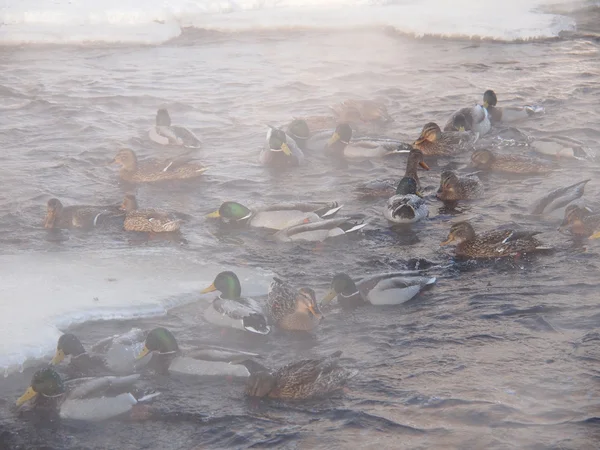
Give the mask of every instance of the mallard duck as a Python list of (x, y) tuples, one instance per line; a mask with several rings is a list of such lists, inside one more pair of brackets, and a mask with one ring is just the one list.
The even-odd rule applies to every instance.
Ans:
[(125, 195), (121, 208), (126, 212), (124, 224), (125, 231), (132, 231), (152, 233), (169, 232), (175, 232), (180, 230), (180, 221), (169, 214), (165, 212), (159, 211), (152, 209), (139, 210), (135, 195)]
[(122, 167), (119, 173), (121, 180), (132, 183), (148, 183), (175, 180), (183, 180), (196, 178), (202, 175), (208, 168), (196, 163), (190, 162), (191, 158), (186, 154), (179, 157), (162, 161), (158, 161), (152, 160), (139, 164), (136, 154), (130, 149), (120, 149), (112, 162), (118, 164)]
[(570, 203), (580, 198), (584, 193), (585, 186), (591, 179), (587, 179), (572, 185), (555, 189), (537, 201), (532, 208), (532, 215), (543, 215), (566, 206)]
[(539, 153), (557, 158), (558, 159), (564, 158), (585, 161), (594, 161), (596, 157), (595, 153), (589, 148), (584, 146), (582, 142), (561, 136), (537, 138), (530, 146), (531, 149)]
[(156, 143), (163, 145), (173, 145), (182, 146), (190, 148), (198, 148), (201, 146), (201, 142), (193, 132), (183, 127), (171, 125), (171, 119), (167, 109), (158, 109), (156, 116), (156, 124), (149, 132), (149, 138)]
[(219, 347), (203, 346), (188, 352), (181, 351), (173, 334), (165, 328), (159, 327), (151, 330), (146, 337), (143, 348), (136, 358), (140, 359), (151, 353), (148, 366), (161, 374), (173, 373), (196, 376), (229, 376), (245, 378), (251, 375), (246, 367), (234, 364), (260, 355)]
[(536, 231), (526, 231), (504, 230), (490, 231), (478, 236), (468, 222), (459, 222), (451, 226), (448, 238), (439, 245), (444, 246), (453, 242), (457, 242), (455, 253), (458, 256), (473, 258), (495, 258), (509, 256), (516, 256), (527, 253), (533, 253), (545, 250), (549, 250), (551, 248), (542, 246), (541, 242), (532, 237), (542, 232)]
[(385, 105), (381, 102), (370, 100), (358, 100), (348, 99), (338, 104), (329, 106), (330, 108), (341, 121), (348, 121), (349, 118), (357, 116), (362, 122), (375, 122), (384, 123), (393, 122), (394, 119), (390, 116)]
[[(444, 131), (458, 131), (462, 126), (467, 131), (477, 132), (481, 138), (491, 130), (491, 121), (487, 109), (480, 105), (473, 105), (475, 106), (462, 108), (454, 113), (447, 122), (444, 127)], [(459, 116), (462, 115), (464, 119), (464, 121)]]
[(443, 201), (453, 202), (463, 200), (477, 199), (483, 197), (484, 193), (484, 189), (483, 184), (476, 175), (470, 175), (459, 177), (454, 171), (442, 171), (440, 185), (436, 195), (439, 199)]
[(44, 227), (48, 229), (69, 229), (74, 228), (89, 229), (106, 223), (107, 219), (119, 217), (124, 215), (117, 206), (100, 206), (76, 205), (65, 207), (57, 198), (52, 198), (47, 203), (47, 211), (44, 223)]
[(358, 231), (367, 225), (367, 223), (359, 223), (349, 218), (333, 218), (310, 223), (305, 223), (293, 226), (280, 230), (274, 235), (277, 240), (286, 242), (295, 241), (323, 241), (329, 238), (349, 234)]
[(414, 142), (413, 146), (422, 151), (425, 156), (449, 156), (458, 154), (472, 149), (480, 134), (470, 131), (448, 131), (442, 132), (437, 124), (430, 122), (425, 125), (422, 130), (418, 139)]
[(520, 121), (544, 112), (544, 108), (540, 106), (532, 106), (528, 105), (521, 107), (497, 107), (497, 96), (493, 90), (486, 90), (483, 96), (483, 106), (488, 112), (492, 125), (503, 122), (504, 123)]
[(282, 130), (269, 126), (266, 137), (265, 144), (259, 155), (259, 160), (261, 164), (265, 166), (276, 167), (297, 166), (303, 163), (304, 159), (304, 155), (302, 151), (297, 145), (295, 141)]
[(328, 394), (343, 388), (349, 379), (355, 376), (359, 371), (346, 369), (339, 366), (339, 358), (343, 352), (338, 351), (326, 357), (318, 359), (307, 359), (292, 363), (273, 371), (263, 367), (258, 371), (253, 371), (246, 384), (246, 395), (253, 397), (266, 397), (287, 400), (303, 400)]
[(600, 237), (600, 233), (596, 232), (600, 229), (600, 214), (594, 214), (589, 208), (578, 205), (568, 205), (565, 210), (564, 219), (559, 228), (559, 231), (563, 232), (568, 231), (573, 235), (579, 237), (589, 237), (593, 239)]
[(382, 158), (391, 155), (410, 152), (412, 147), (408, 144), (394, 139), (386, 138), (368, 138), (352, 139), (352, 129), (348, 123), (342, 123), (337, 126), (333, 134), (326, 143), (324, 150), (325, 154), (336, 157), (342, 157), (346, 159), (360, 160)]
[(333, 277), (330, 290), (322, 300), (322, 304), (326, 304), (337, 296), (338, 302), (342, 308), (354, 308), (368, 303), (379, 306), (386, 305), (399, 305), (411, 299), (428, 286), (433, 285), (436, 281), (436, 277), (410, 277), (402, 273), (385, 273), (368, 276), (362, 279), (356, 284), (348, 274), (340, 273)]
[(497, 155), (488, 150), (477, 150), (472, 155), (471, 159), (473, 166), (479, 169), (505, 173), (526, 174), (545, 174), (551, 172), (554, 168), (541, 161), (517, 155)]
[(211, 213), (206, 217), (213, 218), (220, 218), (225, 221), (231, 223), (240, 223), (251, 227), (264, 228), (275, 230), (281, 230), (297, 224), (320, 221), (322, 219), (334, 217), (343, 206), (335, 202), (326, 203), (322, 202), (306, 203), (280, 203), (258, 208), (250, 209), (236, 202), (227, 201), (223, 203), (217, 211)]
[(230, 271), (226, 271), (218, 274), (212, 284), (200, 292), (203, 294), (215, 291), (219, 291), (221, 295), (212, 301), (210, 306), (204, 311), (204, 318), (209, 322), (219, 326), (243, 330), (264, 335), (270, 333), (270, 328), (259, 304), (251, 298), (241, 297), (241, 284), (236, 274)]
[(395, 195), (389, 198), (383, 212), (384, 217), (388, 220), (395, 223), (414, 223), (428, 217), (429, 211), (424, 199), (417, 195), (417, 185), (414, 179), (409, 177), (404, 177), (399, 183)]
[[(372, 198), (383, 197), (388, 198), (396, 193), (397, 187), (395, 181), (391, 180), (375, 180), (358, 188), (357, 192), (360, 198)], [(429, 166), (424, 161), (423, 153), (414, 147), (409, 153), (407, 160), (407, 164), (404, 178), (411, 178), (416, 181), (417, 190), (421, 189), (419, 180), (417, 166), (421, 166), (425, 170), (430, 170)]]
[(288, 284), (275, 277), (269, 288), (266, 309), (271, 321), (281, 328), (287, 330), (306, 331), (310, 331), (317, 327), (323, 317), (317, 305), (315, 294), (313, 290), (309, 288), (301, 288), (299, 291), (294, 289)]
[(75, 379), (65, 383), (56, 371), (50, 368), (43, 368), (34, 373), (30, 386), (26, 391), (16, 402), (16, 406), (21, 406), (34, 399), (33, 408), (58, 412), (62, 419), (89, 421), (100, 421), (116, 417), (129, 412), (139, 402), (156, 396), (156, 394), (137, 399), (130, 391), (141, 376), (137, 374), (121, 377), (110, 376), (91, 378)]
[(292, 138), (297, 145), (301, 150), (305, 150), (307, 141), (310, 137), (311, 133), (311, 129), (305, 119), (295, 119), (287, 125), (285, 133)]

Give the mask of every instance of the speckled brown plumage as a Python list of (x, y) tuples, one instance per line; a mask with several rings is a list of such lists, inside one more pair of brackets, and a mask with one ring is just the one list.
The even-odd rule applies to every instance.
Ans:
[(322, 319), (322, 315), (318, 307), (314, 291), (309, 288), (303, 288), (298, 291), (294, 289), (288, 284), (275, 277), (273, 281), (270, 285), (266, 306), (267, 312), (271, 321), (282, 329), (300, 331), (310, 331), (317, 327)]
[(123, 203), (121, 207), (126, 213), (124, 224), (124, 229), (127, 231), (150, 232), (154, 233), (167, 232), (175, 232), (180, 230), (180, 221), (169, 214), (165, 212), (152, 209), (138, 209), (138, 205), (135, 196), (131, 195), (127, 195), (124, 199)]
[(535, 159), (517, 155), (499, 155), (487, 150), (478, 150), (472, 154), (471, 160), (474, 166), (479, 169), (499, 172), (521, 174), (546, 174), (553, 170), (552, 166), (542, 161)]
[(473, 175), (463, 176), (460, 177), (452, 171), (444, 171), (441, 175), (440, 187), (439, 188), (436, 195), (440, 200), (448, 202), (455, 202), (461, 200), (468, 200), (481, 198), (484, 194), (484, 188), (482, 183), (477, 176)]
[(477, 140), (479, 135), (471, 131), (448, 131), (442, 132), (440, 128), (437, 124), (430, 122), (425, 125), (422, 130), (418, 139), (414, 142), (413, 146), (422, 151), (425, 156), (446, 156), (455, 155), (472, 149), (474, 144)]

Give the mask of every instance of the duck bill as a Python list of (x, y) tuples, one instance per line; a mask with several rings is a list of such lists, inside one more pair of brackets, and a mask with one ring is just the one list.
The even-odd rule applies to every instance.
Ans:
[(65, 358), (65, 354), (63, 350), (58, 348), (53, 358), (50, 363), (52, 365), (56, 365), (63, 361)]
[(211, 218), (220, 218), (221, 216), (219, 211), (217, 210), (207, 215), (206, 217)]
[(489, 107), (489, 103), (486, 101), (483, 102), (483, 107), (487, 109)]
[(449, 236), (444, 242), (440, 243), (440, 246), (444, 246), (448, 245), (454, 241), (454, 237), (453, 236)]
[(319, 319), (323, 319), (323, 316), (319, 309), (314, 305), (310, 305), (308, 308), (309, 310), (315, 317)]
[(330, 302), (335, 298), (337, 294), (335, 291), (336, 290), (331, 289), (325, 296), (321, 301), (322, 304), (326, 304)]
[(136, 356), (136, 360), (139, 360), (146, 356), (146, 355), (150, 353), (150, 350), (146, 347), (148, 346), (144, 346), (144, 347), (140, 353)]
[(215, 291), (217, 290), (213, 283), (210, 286), (202, 290), (200, 293), (203, 294)]
[(32, 399), (38, 394), (36, 393), (32, 387), (29, 387), (23, 395), (18, 398), (16, 402), (16, 406), (20, 406)]
[(281, 147), (281, 149), (285, 155), (290, 156), (292, 155), (292, 153), (287, 143), (283, 143)]
[(334, 144), (335, 143), (340, 140), (340, 137), (338, 133), (336, 132), (335, 131), (329, 140), (328, 140), (327, 144), (330, 146)]
[(465, 131), (465, 127), (462, 126), (458, 128), (459, 133), (460, 132), (464, 132)]
[(419, 164), (419, 166), (425, 170), (430, 170), (430, 168), (424, 161), (420, 161)]
[(47, 215), (44, 223), (44, 227), (48, 229), (54, 228), (55, 220), (56, 222), (56, 212), (53, 210), (48, 210)]
[(596, 239), (600, 238), (600, 231), (597, 232), (593, 234), (589, 237), (590, 241), (592, 239)]

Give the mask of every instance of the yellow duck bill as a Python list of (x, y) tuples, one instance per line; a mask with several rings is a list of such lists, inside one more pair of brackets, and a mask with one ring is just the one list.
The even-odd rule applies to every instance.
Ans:
[(20, 406), (37, 396), (37, 392), (31, 387), (29, 387), (23, 395), (18, 398), (16, 402), (16, 406)]
[(219, 210), (213, 212), (209, 214), (208, 213), (206, 217), (211, 218), (220, 218), (221, 216)]
[(58, 348), (53, 358), (50, 363), (52, 365), (56, 365), (63, 361), (65, 358), (65, 354), (63, 350)]
[(285, 155), (290, 156), (292, 155), (292, 153), (289, 147), (286, 143), (283, 143), (281, 147), (281, 149)]
[(211, 292), (216, 291), (216, 286), (215, 288), (214, 284), (211, 284), (210, 286), (202, 290), (200, 293), (203, 294)]
[(136, 356), (136, 360), (142, 359), (144, 357), (151, 352), (150, 351), (145, 345), (144, 347), (140, 353)]
[(328, 291), (328, 292), (325, 296), (321, 301), (322, 304), (326, 304), (333, 300), (336, 297), (337, 293), (336, 294), (335, 290), (332, 289)]
[(340, 135), (336, 132), (334, 132), (330, 139), (327, 141), (328, 145), (331, 145), (340, 140)]

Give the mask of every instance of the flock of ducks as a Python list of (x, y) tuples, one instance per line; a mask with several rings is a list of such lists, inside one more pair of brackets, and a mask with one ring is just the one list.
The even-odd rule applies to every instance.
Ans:
[[(246, 395), (294, 400), (321, 396), (343, 387), (357, 372), (339, 365), (340, 351), (319, 359), (300, 360), (271, 371), (257, 362), (257, 354), (210, 346), (183, 352), (170, 330), (161, 327), (148, 331), (107, 339), (88, 352), (74, 334), (60, 336), (51, 365), (35, 372), (28, 390), (17, 400), (17, 405), (47, 406), (62, 417), (86, 420), (102, 420), (126, 413), (157, 394), (141, 395), (134, 388), (141, 371), (149, 369), (161, 374), (179, 373), (191, 376), (227, 376), (246, 379)], [(426, 158), (448, 157), (471, 152), (471, 162), (476, 169), (506, 173), (543, 174), (553, 169), (548, 163), (519, 155), (499, 155), (487, 149), (475, 149), (474, 145), (499, 124), (523, 120), (544, 112), (540, 107), (505, 108), (497, 106), (497, 95), (490, 89), (484, 93), (483, 104), (462, 108), (450, 117), (443, 130), (435, 123), (427, 123), (413, 143), (408, 144), (392, 138), (366, 136), (375, 128), (393, 121), (382, 104), (372, 101), (349, 100), (332, 108), (333, 116), (297, 118), (282, 128), (269, 126), (264, 147), (259, 156), (260, 163), (269, 167), (292, 168), (320, 158), (339, 161), (379, 159), (407, 153), (406, 171), (400, 180), (375, 180), (356, 189), (358, 199), (387, 199), (382, 215), (391, 223), (408, 224), (425, 220), (429, 215), (428, 200), (422, 193), (418, 170), (430, 170)], [(236, 329), (242, 332), (266, 335), (274, 329), (309, 332), (318, 327), (323, 317), (314, 290), (309, 287), (298, 289), (277, 277), (272, 280), (265, 303), (244, 296), (239, 277), (232, 271), (223, 271), (201, 293), (219, 292), (203, 313), (205, 320), (216, 326)], [(284, 203), (251, 208), (235, 201), (226, 201), (207, 217), (230, 225), (271, 230), (279, 241), (319, 241), (359, 231), (366, 225), (350, 218), (337, 216), (343, 206), (335, 202)], [(172, 126), (168, 110), (160, 109), (148, 138), (159, 144), (186, 147), (188, 151), (177, 158), (160, 161), (152, 160), (140, 162), (132, 149), (121, 149), (112, 161), (120, 166), (119, 177), (124, 183), (138, 184), (193, 179), (203, 176), (207, 168), (195, 160), (193, 150), (201, 145), (200, 140), (187, 128)], [(162, 211), (140, 208), (134, 195), (126, 195), (121, 205), (97, 206), (65, 206), (57, 199), (48, 200), (45, 228), (93, 228), (113, 220), (122, 221), (124, 230), (148, 233), (171, 233), (180, 231), (180, 220)], [(376, 274), (356, 281), (343, 272), (333, 276), (329, 291), (319, 303), (324, 304), (336, 299), (342, 308), (355, 308), (364, 305), (396, 305), (405, 302), (436, 282), (434, 277), (409, 277), (396, 273)], [(451, 226), (447, 239), (439, 245), (456, 244), (455, 256), (470, 258), (494, 258), (515, 256), (549, 250), (536, 237), (540, 232), (505, 229), (477, 234), (469, 222), (458, 222)], [(551, 191), (535, 205), (533, 214), (541, 214), (566, 206), (564, 221), (560, 229), (581, 237), (600, 238), (600, 215), (572, 202), (582, 196), (587, 179), (578, 183)], [(484, 193), (483, 184), (476, 174), (464, 175), (447, 170), (441, 172), (436, 198), (448, 204), (481, 198)], [(56, 371), (65, 361), (69, 381), (65, 381)]]

